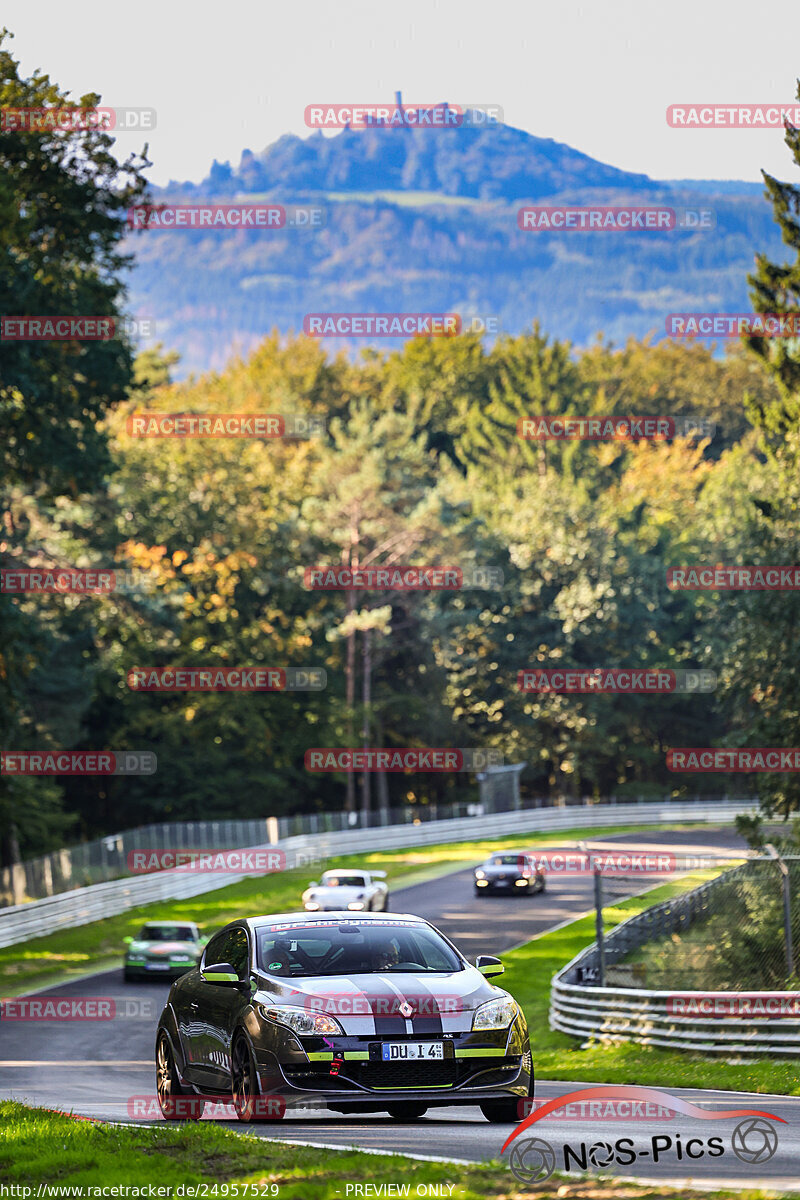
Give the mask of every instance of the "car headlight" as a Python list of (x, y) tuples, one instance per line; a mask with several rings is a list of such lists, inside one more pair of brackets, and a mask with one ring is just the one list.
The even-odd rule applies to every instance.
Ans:
[(489, 1001), (479, 1006), (474, 1014), (472, 1029), (477, 1030), (501, 1029), (509, 1027), (519, 1011), (517, 1003), (508, 995)]
[(485, 879), (485, 872), (479, 869), (475, 871), (475, 877), (478, 879)]
[(259, 1004), (258, 1009), (266, 1018), (287, 1026), (295, 1033), (301, 1036), (334, 1035), (343, 1035), (344, 1031), (338, 1022), (331, 1016), (310, 1010), (289, 1006), (270, 1006)]
[(316, 911), (320, 909), (320, 905), (318, 901), (314, 899), (307, 899), (305, 902), (305, 906), (308, 911)]
[(191, 956), (187, 955), (170, 955), (170, 961), (174, 963), (190, 963), (195, 961)]
[(363, 910), (365, 906), (363, 900), (356, 900), (358, 901), (353, 901), (348, 904), (348, 910)]

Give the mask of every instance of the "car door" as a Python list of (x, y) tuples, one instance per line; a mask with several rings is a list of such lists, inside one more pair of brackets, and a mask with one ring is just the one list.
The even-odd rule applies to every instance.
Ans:
[[(203, 1064), (204, 1073), (213, 1087), (229, 1092), (231, 1085), (231, 1047), (233, 1031), (240, 1017), (250, 1004), (250, 994), (232, 986), (202, 981), (199, 986), (198, 1007), (203, 1019), (204, 1033)], [(226, 940), (215, 948), (214, 958), (207, 952), (204, 961), (209, 964), (213, 962), (230, 962), (240, 979), (248, 979), (251, 972), (250, 948), (247, 930), (240, 925), (226, 931)]]
[[(208, 1084), (210, 1074), (210, 1056), (211, 1040), (208, 1028), (207, 1002), (209, 986), (202, 979), (199, 971), (191, 975), (191, 985), (184, 983), (180, 989), (181, 1003), (176, 1008), (179, 1032), (183, 1046), (186, 1079), (199, 1085)], [(199, 965), (215, 962), (224, 961), (229, 947), (229, 930), (224, 930), (210, 938)]]

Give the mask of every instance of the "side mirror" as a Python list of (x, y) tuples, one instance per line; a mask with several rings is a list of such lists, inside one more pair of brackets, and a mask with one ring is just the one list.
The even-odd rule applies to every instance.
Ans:
[(237, 973), (233, 966), (229, 963), (223, 962), (224, 963), (210, 964), (201, 970), (201, 977), (206, 982), (228, 986), (238, 986), (241, 982)]
[(132, 936), (126, 936), (123, 940), (124, 944), (132, 944), (134, 940)]
[(476, 967), (482, 975), (488, 978), (498, 976), (504, 973), (504, 967), (500, 959), (492, 956), (485, 955), (481, 955), (476, 958), (475, 963)]

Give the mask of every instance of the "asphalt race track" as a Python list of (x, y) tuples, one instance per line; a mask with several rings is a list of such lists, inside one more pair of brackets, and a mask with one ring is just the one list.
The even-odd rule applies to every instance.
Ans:
[[(124, 983), (121, 968), (50, 990), (48, 995), (114, 998), (116, 1009), (114, 1020), (0, 1022), (0, 1097), (111, 1120), (160, 1121), (155, 1098), (153, 1058), (154, 1029), (169, 988), (161, 982)], [(625, 1137), (633, 1139), (634, 1165), (613, 1167), (619, 1174), (687, 1186), (691, 1181), (780, 1189), (798, 1185), (800, 1100), (674, 1089), (673, 1093), (711, 1110), (757, 1108), (784, 1118), (775, 1155), (760, 1165), (740, 1161), (730, 1146), (737, 1119), (702, 1122), (679, 1114), (634, 1120), (568, 1119), (554, 1114), (520, 1135), (519, 1142), (536, 1135), (553, 1146), (558, 1169), (563, 1169), (562, 1146), (566, 1141), (576, 1151)], [(471, 958), (480, 953), (500, 953), (593, 908), (592, 876), (548, 876), (547, 891), (534, 897), (474, 896), (471, 868), (391, 893), (392, 913), (414, 912), (432, 921)], [(382, 1115), (367, 1117), (304, 1113), (286, 1116), (281, 1122), (242, 1126), (235, 1120), (223, 1124), (268, 1138), (434, 1156), (447, 1159), (480, 1160), (500, 1158), (500, 1148), (513, 1127), (488, 1123), (477, 1108), (431, 1108), (418, 1123), (402, 1123)], [(731, 831), (701, 830), (692, 832), (623, 834), (591, 839), (592, 845), (704, 855), (741, 849), (744, 845)], [(725, 1152), (718, 1157), (677, 1158), (677, 1146), (700, 1137), (721, 1136)], [(605, 902), (640, 892), (658, 880), (620, 877), (604, 880)], [(544, 1082), (536, 1086), (539, 1102), (581, 1086), (580, 1082)], [(593, 1152), (598, 1168), (611, 1150), (601, 1145)], [(659, 1162), (654, 1162), (652, 1137), (661, 1137)]]

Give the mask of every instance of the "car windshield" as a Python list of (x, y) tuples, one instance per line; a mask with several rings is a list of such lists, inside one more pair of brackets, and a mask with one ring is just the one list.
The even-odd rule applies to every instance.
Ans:
[(363, 922), (344, 920), (279, 925), (262, 927), (257, 934), (257, 962), (260, 969), (270, 975), (298, 977), (331, 976), (393, 972), (450, 972), (464, 970), (463, 964), (454, 951), (435, 930), (415, 922)]
[(180, 941), (192, 941), (196, 940), (194, 931), (191, 926), (183, 925), (144, 925), (139, 934), (139, 940), (155, 942)]
[(493, 855), (488, 864), (493, 866), (502, 865), (517, 866), (520, 862), (522, 856), (518, 854), (507, 854), (501, 855)]
[(326, 886), (335, 887), (339, 886), (346, 887), (361, 887), (365, 886), (365, 880), (363, 876), (359, 875), (346, 875), (338, 874), (332, 875), (324, 874), (322, 877), (322, 886)]

